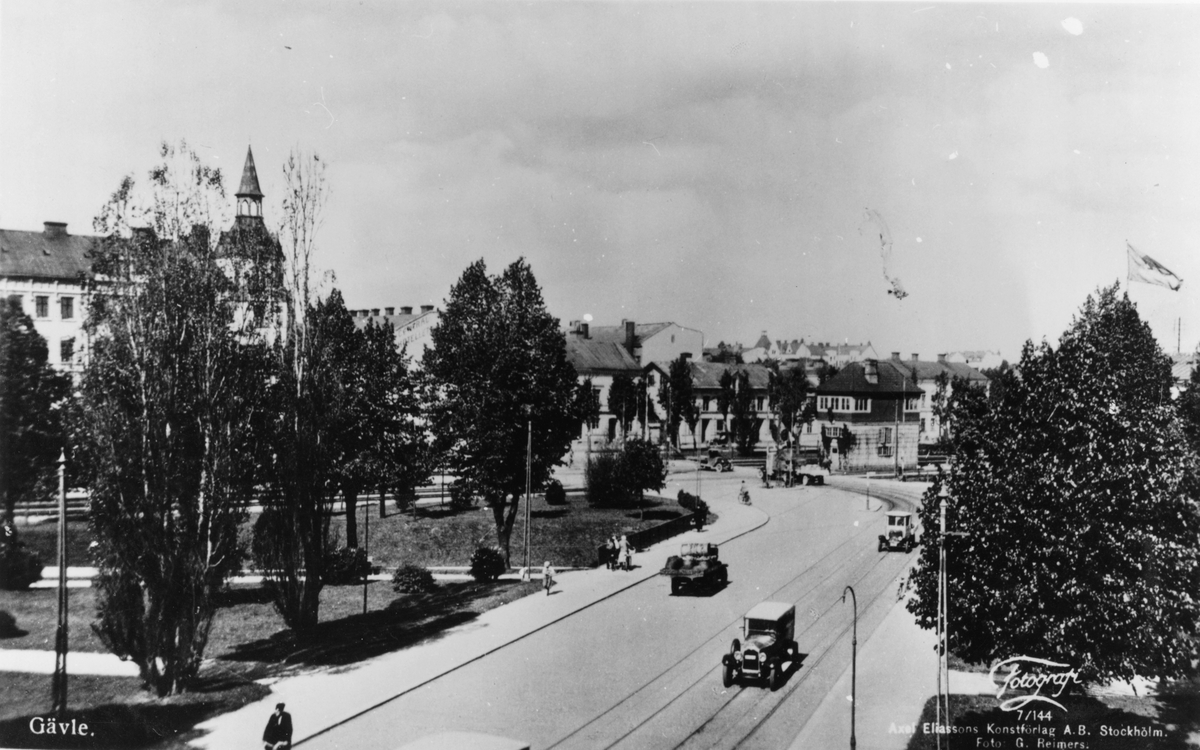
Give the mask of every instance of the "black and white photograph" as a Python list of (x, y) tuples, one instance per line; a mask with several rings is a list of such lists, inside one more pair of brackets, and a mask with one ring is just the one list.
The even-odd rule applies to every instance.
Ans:
[(0, 1), (0, 748), (195, 750), (960, 750), (1200, 749), (1200, 163), (1200, 4), (756, 0)]

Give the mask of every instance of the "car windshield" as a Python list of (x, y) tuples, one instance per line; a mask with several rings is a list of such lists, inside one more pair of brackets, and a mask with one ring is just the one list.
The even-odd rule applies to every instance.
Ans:
[(747, 624), (748, 633), (752, 634), (763, 633), (775, 635), (777, 625), (774, 621), (758, 619), (748, 619)]

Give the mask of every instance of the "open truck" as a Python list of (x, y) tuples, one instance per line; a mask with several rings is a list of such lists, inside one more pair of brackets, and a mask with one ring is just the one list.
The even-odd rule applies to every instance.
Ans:
[(726, 584), (728, 580), (728, 566), (720, 560), (717, 545), (706, 543), (682, 543), (679, 556), (671, 555), (659, 573), (670, 578), (672, 595), (678, 595), (685, 591), (699, 588), (716, 589)]

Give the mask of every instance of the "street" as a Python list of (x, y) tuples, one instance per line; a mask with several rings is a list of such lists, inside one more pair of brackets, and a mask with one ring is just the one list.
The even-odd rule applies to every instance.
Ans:
[[(534, 748), (780, 747), (789, 744), (846, 667), (850, 654), (851, 604), (840, 601), (843, 587), (852, 584), (858, 594), (860, 641), (866, 638), (896, 598), (896, 579), (911, 557), (875, 551), (886, 505), (859, 495), (828, 487), (763, 489), (748, 481), (755, 507), (771, 517), (763, 527), (721, 546), (720, 555), (730, 566), (728, 587), (715, 593), (672, 597), (665, 577), (654, 577), (417, 688), (303, 743), (312, 748), (386, 748), (441, 731), (458, 730), (490, 733), (529, 741)], [(722, 688), (719, 661), (739, 632), (743, 612), (764, 599), (797, 604), (796, 638), (802, 654), (777, 693), (755, 683)], [(744, 472), (702, 478), (702, 492), (716, 510), (733, 502)], [(663, 491), (669, 496), (683, 488), (694, 493), (696, 485), (690, 478)], [(638, 555), (635, 565), (658, 569), (665, 561)]]

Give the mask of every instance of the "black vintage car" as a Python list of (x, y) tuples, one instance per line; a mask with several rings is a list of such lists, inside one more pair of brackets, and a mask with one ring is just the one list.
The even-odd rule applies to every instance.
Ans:
[(798, 660), (798, 645), (794, 639), (795, 623), (795, 605), (776, 602), (762, 602), (751, 609), (744, 617), (743, 626), (744, 644), (735, 638), (728, 653), (722, 658), (724, 687), (729, 687), (743, 678), (764, 681), (774, 691), (782, 685), (786, 664)]

